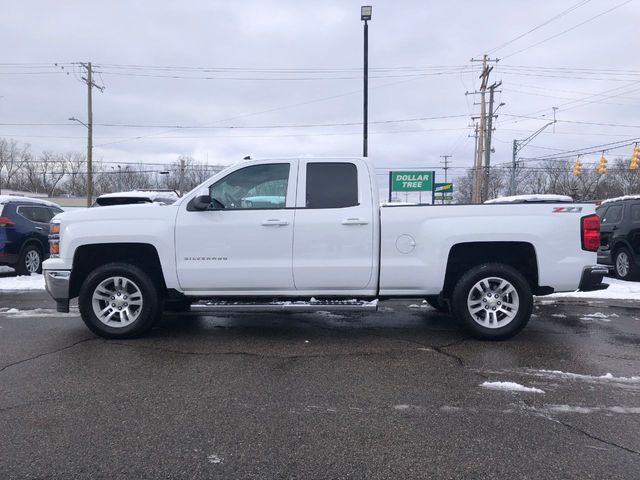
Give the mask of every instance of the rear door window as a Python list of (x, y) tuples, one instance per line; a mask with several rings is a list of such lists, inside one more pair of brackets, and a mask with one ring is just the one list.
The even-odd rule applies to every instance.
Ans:
[(612, 224), (617, 223), (621, 220), (622, 216), (622, 205), (612, 205), (606, 211), (602, 220), (602, 224)]
[(635, 203), (637, 204), (632, 204), (630, 208), (630, 212), (631, 222), (636, 223), (640, 223), (640, 203)]
[(38, 206), (23, 206), (19, 206), (17, 210), (20, 215), (29, 220), (34, 222), (41, 223), (48, 223), (53, 216), (52, 211), (48, 207)]
[(17, 213), (24, 218), (30, 221), (35, 221), (35, 216), (34, 207), (30, 206), (26, 206), (22, 205), (24, 206), (18, 206), (17, 209)]
[(341, 208), (354, 206), (358, 205), (358, 192), (357, 167), (351, 163), (317, 162), (319, 163), (308, 163), (306, 174), (306, 208)]

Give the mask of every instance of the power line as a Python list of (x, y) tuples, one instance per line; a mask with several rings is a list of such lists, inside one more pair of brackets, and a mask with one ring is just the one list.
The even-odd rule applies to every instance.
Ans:
[(604, 15), (625, 5), (629, 3), (634, 0), (625, 0), (625, 1), (590, 18), (582, 22), (560, 32), (552, 36), (546, 38), (527, 47), (523, 48), (503, 57), (503, 59), (509, 58), (519, 53), (521, 53), (537, 46), (541, 44), (556, 38), (567, 33), (576, 29)]
[[(361, 122), (339, 122), (337, 123), (295, 124), (255, 125), (173, 125), (151, 124), (128, 124), (106, 123), (94, 123), (94, 126), (132, 128), (160, 128), (183, 129), (261, 129), (294, 128), (328, 127), (361, 125)], [(404, 123), (420, 121), (461, 118), (466, 118), (467, 114), (461, 114), (457, 115), (451, 115), (437, 116), (382, 120), (368, 122), (372, 124), (381, 124)], [(0, 126), (54, 126), (77, 127), (77, 124), (69, 123), (0, 123)]]
[[(239, 115), (201, 124), (204, 126), (225, 122), (262, 114), (312, 104), (347, 96), (362, 92), (362, 89), (359, 89), (325, 97), (317, 98), (312, 100), (271, 108), (264, 110)], [(176, 130), (175, 127), (167, 130), (150, 134), (133, 137), (119, 141), (96, 145), (96, 147), (99, 147), (154, 137)], [(414, 78), (410, 78), (388, 83), (372, 86), (371, 89), (383, 88), (417, 80)]]
[(513, 43), (545, 26), (554, 21), (570, 13), (580, 7), (586, 4), (592, 0), (581, 0), (581, 1), (569, 8), (563, 11), (544, 22), (508, 41), (495, 47), (487, 52), (489, 54), (493, 53), (498, 50), (504, 48), (504, 47)]
[(521, 160), (534, 161), (570, 158), (577, 155), (588, 155), (588, 154), (605, 152), (633, 145), (640, 141), (640, 137), (639, 137), (629, 139), (587, 147), (581, 149), (567, 150), (558, 154), (535, 157), (521, 157)]

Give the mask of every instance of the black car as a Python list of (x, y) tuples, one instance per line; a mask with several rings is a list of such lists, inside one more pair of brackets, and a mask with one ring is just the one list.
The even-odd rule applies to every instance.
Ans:
[(640, 197), (630, 196), (606, 201), (595, 210), (601, 220), (601, 244), (597, 256), (599, 264), (612, 266), (615, 274), (618, 278), (625, 280), (636, 280), (640, 275)]
[(43, 260), (48, 257), (49, 251), (48, 237), (49, 233), (49, 223), (53, 216), (63, 211), (60, 207), (51, 202), (16, 196), (0, 196), (0, 264), (12, 267), (21, 275), (36, 273), (41, 273)]

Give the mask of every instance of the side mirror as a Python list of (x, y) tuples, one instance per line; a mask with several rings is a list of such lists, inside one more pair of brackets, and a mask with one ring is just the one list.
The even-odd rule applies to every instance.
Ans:
[(211, 197), (208, 195), (201, 195), (193, 198), (191, 202), (191, 207), (195, 210), (201, 211), (206, 210), (210, 207), (211, 203)]

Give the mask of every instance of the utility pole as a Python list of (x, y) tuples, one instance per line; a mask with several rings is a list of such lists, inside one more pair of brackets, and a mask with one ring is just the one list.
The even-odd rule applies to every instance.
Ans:
[[(479, 128), (478, 122), (475, 123), (473, 138), (474, 136), (474, 152), (477, 153), (478, 144)], [(474, 192), (475, 184), (472, 184), (471, 195), (471, 200), (473, 204)], [(473, 179), (475, 183), (476, 176), (475, 160), (474, 158), (474, 162)]]
[[(488, 67), (488, 62), (498, 62), (498, 59), (491, 59), (485, 54), (482, 59), (482, 72), (479, 77), (481, 81), (480, 91), (475, 92), (471, 92), (471, 94), (480, 94), (480, 114), (479, 118), (480, 122), (474, 162), (474, 177), (472, 197), (472, 203), (481, 203), (482, 199), (483, 183), (483, 154), (485, 150), (486, 126), (487, 115), (486, 114), (486, 101), (485, 97), (490, 73), (494, 67)], [(471, 59), (472, 63), (479, 60)], [(470, 92), (465, 93), (470, 94)]]
[(510, 185), (510, 195), (515, 195), (516, 189), (516, 158), (518, 151), (518, 141), (514, 139), (513, 141), (512, 160), (511, 172)]
[(476, 154), (476, 165), (474, 183), (473, 197), (472, 199), (473, 203), (481, 203), (482, 199), (481, 191), (482, 189), (482, 156), (484, 148), (484, 143), (486, 123), (486, 107), (485, 96), (489, 73), (487, 70), (487, 57), (486, 53), (483, 57), (483, 70), (481, 75), (480, 100), (480, 118), (478, 142)]
[(442, 155), (439, 157), (445, 159), (439, 163), (444, 163), (443, 171), (444, 170), (445, 183), (447, 183), (447, 172), (450, 167), (447, 165), (451, 162), (447, 159), (452, 157), (452, 155)]
[(179, 179), (178, 190), (181, 197), (183, 194), (183, 183), (185, 170), (186, 166), (185, 161), (184, 159), (180, 159), (180, 166)]
[[(445, 164), (443, 168), (444, 172), (444, 183), (447, 183), (447, 173), (449, 168), (451, 168), (447, 165), (450, 163), (448, 159), (452, 157), (452, 155), (441, 155), (440, 157), (444, 159), (444, 160), (439, 163)], [(442, 192), (442, 204), (445, 204), (445, 194), (446, 193)]]
[(487, 119), (487, 126), (484, 157), (484, 172), (482, 186), (482, 196), (481, 201), (486, 201), (488, 198), (488, 191), (490, 176), (491, 139), (492, 139), (494, 108), (494, 95), (495, 89), (501, 85), (501, 82), (492, 84), (489, 88), (490, 92), (489, 107), (489, 113)]
[(87, 94), (87, 122), (86, 126), (88, 131), (87, 136), (87, 207), (91, 207), (93, 194), (93, 180), (92, 151), (93, 147), (92, 143), (93, 125), (92, 98), (92, 89), (95, 87), (101, 91), (105, 90), (103, 86), (99, 86), (93, 82), (92, 75), (92, 63), (90, 62), (81, 64), (87, 71), (86, 77), (81, 77), (88, 87)]

